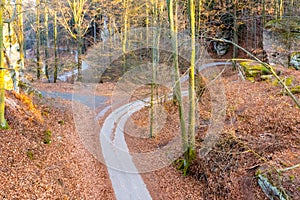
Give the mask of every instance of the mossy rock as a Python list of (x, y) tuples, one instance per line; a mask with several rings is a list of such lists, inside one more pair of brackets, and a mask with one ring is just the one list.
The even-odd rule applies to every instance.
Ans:
[(300, 94), (300, 85), (298, 86), (297, 86), (290, 88), (290, 91), (294, 94)]
[(241, 62), (240, 65), (243, 69), (245, 72), (246, 78), (251, 81), (253, 81), (258, 78), (261, 80), (269, 80), (272, 76), (271, 77), (271, 72), (263, 65), (259, 63), (255, 62), (251, 62), (245, 61), (246, 62)]

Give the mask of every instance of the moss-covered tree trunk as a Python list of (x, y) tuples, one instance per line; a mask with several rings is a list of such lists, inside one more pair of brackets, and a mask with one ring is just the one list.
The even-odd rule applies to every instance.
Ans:
[(182, 147), (183, 151), (187, 150), (188, 143), (188, 139), (186, 131), (186, 127), (185, 123), (184, 112), (182, 97), (182, 94), (180, 80), (180, 76), (178, 60), (178, 26), (178, 15), (177, 17), (178, 2), (177, 0), (173, 1), (174, 0), (167, 0), (167, 4), (168, 10), (171, 35), (173, 54), (174, 74), (175, 83), (174, 90), (173, 94), (174, 92), (175, 101), (177, 101), (178, 105), (180, 124)]
[(6, 129), (7, 127), (7, 123), (5, 119), (5, 97), (4, 78), (4, 73), (5, 75), (4, 66), (4, 57), (3, 50), (4, 52), (3, 35), (3, 14), (4, 10), (5, 0), (1, 0), (0, 9), (0, 129)]

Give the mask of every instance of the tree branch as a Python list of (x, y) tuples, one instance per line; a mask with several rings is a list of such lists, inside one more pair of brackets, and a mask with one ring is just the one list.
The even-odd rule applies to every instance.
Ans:
[(279, 82), (287, 92), (289, 96), (290, 96), (297, 106), (299, 108), (300, 108), (300, 104), (297, 98), (295, 97), (287, 86), (276, 73), (271, 65), (267, 64), (268, 63), (263, 62), (251, 53), (242, 47), (235, 43), (229, 40), (223, 39), (213, 38), (209, 38), (209, 37), (206, 39), (211, 39), (211, 40), (219, 42), (223, 42), (231, 44), (235, 46), (243, 51), (251, 57), (256, 61), (261, 64), (269, 70), (272, 74)]

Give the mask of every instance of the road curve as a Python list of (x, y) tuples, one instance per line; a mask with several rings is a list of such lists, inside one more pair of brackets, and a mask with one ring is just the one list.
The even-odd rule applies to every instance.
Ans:
[[(133, 162), (126, 143), (124, 136), (124, 127), (126, 122), (131, 114), (141, 109), (145, 106), (145, 102), (138, 101), (131, 103), (127, 104), (113, 111), (106, 119), (102, 127), (100, 134), (100, 140), (103, 156), (108, 169), (109, 174), (115, 194), (116, 198), (119, 200), (125, 200), (138, 199), (145, 200), (152, 199), (148, 190), (143, 180)], [(134, 110), (130, 109), (134, 107)]]
[[(115, 194), (117, 200), (125, 200), (138, 199), (145, 200), (152, 199), (147, 187), (133, 162), (126, 143), (124, 135), (124, 127), (126, 122), (133, 113), (138, 111), (148, 104), (149, 98), (142, 101), (135, 101), (124, 105), (111, 112), (105, 119), (100, 132), (100, 142), (104, 159), (107, 166), (110, 178)], [(107, 99), (103, 97), (94, 97), (94, 101), (91, 96), (85, 96), (74, 98), (74, 94), (54, 92), (42, 92), (43, 96), (46, 96), (54, 98), (60, 98), (68, 100), (77, 101), (93, 108), (97, 108), (97, 103), (103, 104)], [(215, 62), (204, 64), (198, 67), (198, 72), (206, 68), (222, 65), (231, 65), (231, 62)], [(102, 118), (107, 111), (112, 107), (108, 106), (98, 113), (96, 120)], [(183, 82), (187, 80), (189, 76), (183, 76), (180, 81)], [(186, 92), (182, 92), (186, 95)]]
[[(133, 162), (125, 140), (124, 133), (124, 127), (126, 122), (133, 113), (143, 108), (147, 103), (147, 99), (142, 101), (135, 101), (124, 105), (112, 111), (109, 115), (105, 120), (102, 126), (100, 133), (100, 140), (103, 156), (108, 169), (109, 174), (116, 197), (118, 200), (145, 199), (152, 199), (146, 185), (143, 180)], [(220, 65), (231, 65), (231, 62), (215, 62), (202, 65), (198, 68), (198, 72), (206, 68), (212, 67)], [(189, 76), (185, 76), (181, 78), (181, 83), (187, 80)]]

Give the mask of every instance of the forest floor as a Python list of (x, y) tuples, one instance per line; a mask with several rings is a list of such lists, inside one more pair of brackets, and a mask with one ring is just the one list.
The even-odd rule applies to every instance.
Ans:
[[(258, 185), (256, 175), (263, 174), (278, 188), (282, 189), (291, 199), (300, 199), (300, 167), (288, 170), (282, 170), (300, 163), (300, 111), (288, 96), (284, 96), (280, 94), (282, 90), (280, 86), (275, 86), (270, 82), (259, 82), (241, 81), (236, 72), (228, 68), (223, 74), (223, 82), (225, 87), (227, 100), (225, 125), (216, 145), (205, 157), (200, 156), (200, 148), (210, 125), (211, 105), (209, 91), (205, 92), (198, 104), (199, 114), (196, 138), (197, 156), (192, 165), (188, 176), (183, 177), (181, 171), (177, 170), (178, 165), (173, 164), (168, 167), (149, 173), (142, 174), (152, 196), (156, 199), (245, 199), (250, 200), (267, 198)], [(168, 144), (179, 132), (179, 124), (177, 108), (170, 102), (163, 104), (168, 114), (164, 127), (158, 132), (156, 137), (152, 139), (143, 139), (133, 136), (142, 136), (139, 132), (134, 133), (134, 129), (130, 129), (130, 134), (124, 134), (130, 151), (135, 153), (148, 152)], [(150, 108), (146, 108), (132, 115), (133, 122), (145, 128), (149, 126), (148, 112)], [(281, 77), (292, 77), (296, 80), (300, 80), (300, 72), (278, 67), (282, 73)], [(300, 83), (295, 80), (295, 85)]]
[[(243, 81), (237, 76), (237, 72), (228, 68), (223, 74), (223, 81), (226, 91), (227, 104), (225, 125), (222, 133), (215, 147), (204, 157), (197, 156), (192, 165), (189, 174), (184, 177), (176, 164), (172, 164), (156, 171), (145, 173), (142, 176), (153, 199), (268, 199), (257, 184), (256, 173), (264, 174), (276, 186), (283, 189), (293, 199), (300, 199), (300, 167), (278, 173), (273, 169), (282, 170), (300, 163), (300, 114), (299, 110), (288, 96), (281, 95), (282, 90), (280, 86), (275, 86), (270, 82), (257, 82)], [(76, 133), (71, 102), (60, 99), (44, 99), (34, 98), (34, 106), (26, 96), (6, 92), (6, 117), (11, 128), (9, 131), (0, 131), (0, 199), (115, 199), (106, 167), (89, 153)], [(158, 148), (166, 144), (175, 136), (179, 134), (177, 110), (170, 102), (164, 102), (163, 106), (167, 112), (167, 124), (154, 138), (143, 139), (126, 134), (125, 139), (131, 152), (144, 152)], [(210, 94), (206, 90), (198, 104), (199, 110), (196, 143), (198, 153), (210, 123)], [(72, 93), (74, 85), (67, 83), (50, 84), (40, 82), (33, 85), (40, 90)], [(133, 115), (131, 121), (140, 126), (148, 127), (149, 122), (148, 117), (149, 109), (145, 108)], [(98, 84), (95, 95), (110, 97), (115, 85), (111, 83)], [(300, 80), (300, 72), (288, 69), (282, 69), (282, 77), (294, 77), (294, 80)], [(143, 92), (148, 93), (147, 88), (140, 91), (142, 98)]]
[[(0, 199), (61, 199), (65, 200), (70, 199), (114, 199), (114, 195), (107, 171), (106, 167), (91, 155), (81, 142), (80, 138), (75, 129), (71, 102), (59, 99), (30, 98), (24, 95), (19, 95), (12, 92), (6, 92), (6, 118), (11, 130), (0, 131)], [(57, 90), (64, 92), (65, 87), (57, 85)]]

